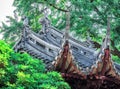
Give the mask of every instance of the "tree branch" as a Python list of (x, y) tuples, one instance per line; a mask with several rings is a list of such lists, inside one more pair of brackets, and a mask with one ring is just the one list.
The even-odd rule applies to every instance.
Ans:
[(50, 2), (49, 4), (47, 0), (43, 0), (46, 1), (48, 4), (56, 9), (64, 12), (68, 12), (68, 10), (62, 9), (58, 7), (51, 3)]
[(93, 4), (94, 8), (94, 12), (95, 10), (100, 17), (101, 14), (101, 18), (104, 22), (108, 22), (107, 21), (105, 18), (104, 14), (100, 12), (98, 8), (94, 5)]
[(98, 20), (96, 19), (91, 18), (90, 20), (93, 22), (100, 24), (105, 25), (104, 22), (102, 22), (99, 18)]

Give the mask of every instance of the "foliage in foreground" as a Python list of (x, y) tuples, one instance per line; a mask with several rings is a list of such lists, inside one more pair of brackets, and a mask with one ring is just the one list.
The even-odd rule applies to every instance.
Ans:
[(105, 37), (105, 34), (107, 26), (107, 21), (108, 17), (110, 19), (111, 39), (111, 44), (112, 48), (111, 53), (114, 55), (112, 56), (116, 56), (114, 60), (120, 63), (120, 23), (120, 0), (14, 0), (13, 5), (16, 8), (14, 12), (14, 17), (7, 16), (9, 24), (9, 25), (3, 22), (0, 33), (4, 34), (3, 35), (3, 39), (10, 43), (13, 42), (14, 42), (19, 39), (22, 32), (22, 23), (21, 19), (19, 22), (18, 17), (20, 17), (27, 16), (29, 20), (29, 24), (31, 29), (36, 32), (39, 32), (42, 26), (39, 24), (38, 19), (43, 17), (44, 13), (43, 12), (47, 6), (48, 10), (48, 17), (51, 21), (52, 26), (53, 26), (61, 30), (66, 28), (65, 27), (66, 19), (64, 10), (70, 10), (70, 31), (73, 31), (73, 33), (71, 33), (73, 36), (78, 38), (78, 40), (85, 40), (87, 35), (87, 31), (89, 33), (92, 41), (96, 44), (95, 47), (96, 48), (100, 48), (100, 45), (102, 42), (103, 37)]
[(7, 45), (4, 41), (0, 40), (0, 89), (70, 89), (69, 85), (66, 83), (64, 81), (59, 73), (55, 72), (49, 72), (45, 73), (45, 67), (42, 61), (37, 59), (35, 59), (30, 56), (26, 53), (22, 54), (18, 53), (16, 53), (11, 49), (10, 49), (9, 45)]

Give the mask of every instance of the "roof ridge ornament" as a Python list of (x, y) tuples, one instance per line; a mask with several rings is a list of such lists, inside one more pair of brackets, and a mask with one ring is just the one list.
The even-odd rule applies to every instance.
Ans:
[(66, 27), (64, 37), (64, 41), (65, 43), (68, 39), (69, 41), (69, 36), (70, 24), (70, 12), (69, 11), (64, 13), (66, 13)]
[(107, 24), (107, 37), (108, 41), (107, 45), (110, 45), (110, 18), (108, 16), (107, 21), (108, 19)]
[(104, 49), (108, 48), (109, 45), (110, 47), (110, 21), (108, 17), (107, 19), (107, 29), (106, 36), (103, 41), (102, 48), (102, 52), (103, 50)]
[[(49, 8), (45, 8), (43, 11), (44, 15), (44, 17), (39, 19), (39, 21), (42, 26), (42, 31), (45, 35), (49, 30), (47, 29), (49, 28), (51, 24), (49, 19), (48, 18), (48, 13), (47, 9)], [(41, 32), (40, 30), (39, 34)]]
[(102, 42), (101, 48), (99, 52), (98, 56), (97, 60), (98, 58), (97, 64), (101, 65), (101, 68), (99, 65), (98, 68), (100, 67), (101, 71), (100, 69), (100, 75), (102, 75), (103, 76), (109, 74), (107, 75), (111, 74), (111, 76), (116, 76), (115, 72), (116, 72), (113, 67), (115, 66), (112, 65), (113, 63), (111, 59), (111, 54), (110, 56), (111, 52), (110, 54), (110, 47), (109, 49), (110, 45), (110, 22), (108, 17), (107, 28), (107, 30), (105, 38), (103, 40), (103, 44)]
[(98, 55), (97, 57), (99, 60), (100, 58), (99, 54), (100, 55), (105, 53), (104, 52), (104, 48), (105, 50), (109, 45), (110, 47), (110, 20), (108, 16), (107, 21), (107, 30), (106, 35), (102, 42), (102, 44), (100, 50), (97, 55)]
[[(31, 34), (31, 28), (30, 29), (29, 20), (27, 16), (23, 16), (22, 19), (23, 20), (22, 41), (23, 41), (23, 43), (25, 43), (25, 41), (27, 41), (28, 40), (28, 35)], [(25, 44), (24, 44), (25, 45)]]
[(62, 73), (64, 74), (61, 76), (65, 76), (67, 74), (78, 74), (82, 76), (84, 76), (84, 75), (81, 71), (77, 66), (77, 65), (74, 60), (74, 58), (70, 49), (69, 40), (69, 36), (70, 22), (70, 12), (68, 12), (70, 11), (66, 12), (66, 27), (64, 37), (63, 47), (62, 47), (61, 51), (57, 57), (55, 63), (54, 62), (54, 67), (55, 69), (54, 70), (58, 71)]
[(24, 26), (29, 26), (29, 21), (27, 17), (25, 16), (22, 17), (23, 23)]

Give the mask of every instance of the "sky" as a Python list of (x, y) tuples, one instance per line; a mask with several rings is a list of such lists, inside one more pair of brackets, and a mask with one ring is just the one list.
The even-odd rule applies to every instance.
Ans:
[[(15, 8), (15, 7), (12, 6), (14, 0), (0, 0), (0, 27), (2, 24), (1, 25), (2, 20), (4, 23), (7, 19), (6, 18), (6, 16), (13, 16), (13, 12)], [(0, 38), (1, 40), (2, 36), (0, 33)]]

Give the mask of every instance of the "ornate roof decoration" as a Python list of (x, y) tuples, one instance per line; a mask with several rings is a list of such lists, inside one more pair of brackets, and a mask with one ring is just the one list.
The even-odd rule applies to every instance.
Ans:
[(69, 37), (70, 22), (70, 14), (71, 13), (67, 12), (66, 13), (67, 18), (66, 25), (65, 35), (64, 38), (65, 36), (63, 45), (62, 49), (57, 57), (54, 66), (55, 64), (55, 69), (53, 69), (64, 74), (78, 74), (82, 75), (82, 73), (79, 69), (77, 65), (74, 60), (74, 58), (70, 50)]
[[(98, 58), (101, 59), (97, 61), (96, 66), (93, 66), (90, 71), (89, 69), (84, 72), (83, 72), (78, 68), (77, 67), (73, 61), (73, 59), (72, 55), (69, 50), (70, 50), (69, 46), (69, 42), (67, 41), (65, 41), (64, 46), (63, 45), (64, 49), (63, 48), (60, 54), (57, 58), (57, 60), (55, 64), (55, 70), (60, 72), (67, 82), (71, 85), (72, 89), (103, 89), (107, 88), (108, 89), (116, 89), (120, 88), (120, 76), (117, 72), (111, 59), (110, 50), (109, 45), (110, 47), (110, 23), (108, 23), (108, 27), (106, 36), (103, 41), (103, 43), (101, 47), (100, 53), (98, 54)], [(112, 82), (111, 87), (109, 84)], [(86, 82), (86, 84), (83, 83)]]

